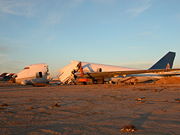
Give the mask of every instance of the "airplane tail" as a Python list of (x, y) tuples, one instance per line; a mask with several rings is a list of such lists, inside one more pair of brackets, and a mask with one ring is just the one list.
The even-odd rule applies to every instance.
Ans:
[(148, 69), (172, 69), (174, 60), (176, 53), (174, 52), (169, 52), (156, 63), (150, 68)]

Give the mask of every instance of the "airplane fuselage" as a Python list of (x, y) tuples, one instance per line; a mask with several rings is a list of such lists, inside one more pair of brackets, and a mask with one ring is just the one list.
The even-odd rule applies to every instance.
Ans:
[(44, 82), (42, 83), (48, 82), (48, 79), (47, 78), (49, 74), (48, 73), (48, 65), (46, 64), (31, 64), (33, 65), (26, 66), (23, 70), (18, 73), (17, 72), (17, 77), (15, 78), (15, 82), (21, 84), (25, 85), (27, 84), (31, 84), (35, 82), (40, 82), (38, 83)]

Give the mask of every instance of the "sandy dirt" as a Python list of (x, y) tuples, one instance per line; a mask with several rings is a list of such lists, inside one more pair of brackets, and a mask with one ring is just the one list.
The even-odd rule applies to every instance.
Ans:
[[(24, 86), (5, 84), (0, 83), (0, 134), (3, 135), (180, 135), (180, 83), (169, 83), (164, 84), (159, 81), (159, 83), (151, 84), (139, 84), (131, 86), (113, 85), (106, 84), (102, 85), (86, 85), (64, 86), (50, 86), (42, 87)], [(131, 133), (121, 132), (123, 127), (130, 124), (136, 127), (137, 131)]]

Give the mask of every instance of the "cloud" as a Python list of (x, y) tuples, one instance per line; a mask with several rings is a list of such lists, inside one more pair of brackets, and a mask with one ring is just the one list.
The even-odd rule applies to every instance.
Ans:
[(3, 14), (7, 14), (20, 16), (24, 16), (29, 17), (33, 15), (34, 13), (34, 7), (36, 3), (37, 5), (37, 1), (35, 4), (34, 1), (35, 0), (25, 0), (27, 1), (23, 0), (0, 0), (0, 13)]
[(4, 15), (10, 15), (26, 17), (32, 17), (40, 21), (50, 24), (57, 24), (61, 22), (63, 17), (64, 17), (69, 10), (75, 7), (76, 7), (84, 1), (85, 0), (70, 0), (66, 1), (62, 0), (50, 0), (52, 1), (46, 0), (0, 0), (0, 17), (2, 17)]
[[(44, 24), (56, 25), (57, 24), (61, 23), (65, 17), (66, 16), (68, 16), (72, 11), (74, 9), (78, 7), (85, 2), (87, 2), (87, 0), (50, 0), (52, 1), (46, 0), (0, 0), (0, 17), (2, 17), (2, 15), (10, 15), (26, 17), (32, 17), (35, 19), (36, 19)], [(99, 3), (111, 3), (118, 0), (89, 0), (90, 2)]]
[(126, 12), (130, 14), (130, 15), (134, 17), (138, 16), (147, 10), (152, 6), (151, 1), (152, 0), (139, 0), (137, 1), (141, 3), (138, 3), (138, 6), (131, 8), (127, 9)]
[(56, 0), (52, 0), (52, 2), (50, 6), (51, 6), (51, 9), (48, 10), (47, 15), (45, 19), (45, 23), (47, 24), (54, 25), (58, 24), (62, 22), (65, 16), (68, 16), (71, 11), (72, 13), (72, 10), (78, 7), (84, 2), (86, 1), (84, 0), (71, 0), (65, 1), (61, 0), (57, 1)]

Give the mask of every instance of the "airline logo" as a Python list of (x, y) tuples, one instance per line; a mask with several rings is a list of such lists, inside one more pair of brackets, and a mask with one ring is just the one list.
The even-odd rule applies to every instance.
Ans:
[(170, 65), (169, 62), (166, 66), (166, 69), (170, 69)]

